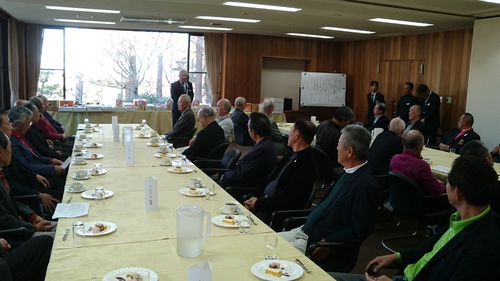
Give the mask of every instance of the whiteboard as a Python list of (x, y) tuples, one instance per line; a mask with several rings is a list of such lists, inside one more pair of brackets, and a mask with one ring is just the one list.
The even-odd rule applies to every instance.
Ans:
[(301, 72), (301, 79), (300, 106), (334, 107), (344, 106), (346, 98), (346, 74), (332, 73), (306, 72)]

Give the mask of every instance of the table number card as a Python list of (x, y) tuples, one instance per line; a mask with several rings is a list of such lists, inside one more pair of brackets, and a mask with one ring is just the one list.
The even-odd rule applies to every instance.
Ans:
[(159, 210), (158, 205), (158, 196), (157, 179), (154, 177), (149, 177), (144, 180), (144, 184), (145, 204), (145, 210), (148, 212), (154, 211), (158, 211)]
[(119, 126), (117, 123), (116, 125), (112, 125), (113, 133), (113, 141), (115, 142), (119, 142), (119, 130), (120, 132)]
[(118, 116), (112, 116), (112, 125), (118, 125)]
[(122, 129), (122, 145), (125, 146), (125, 143), (130, 141), (131, 143), (133, 140), (132, 136), (133, 134), (133, 127), (131, 126), (124, 126)]
[(212, 281), (212, 267), (209, 261), (207, 260), (200, 263), (194, 265), (188, 268), (188, 281)]
[(128, 141), (125, 143), (126, 159), (126, 163), (131, 165), (134, 164), (134, 145), (132, 141)]

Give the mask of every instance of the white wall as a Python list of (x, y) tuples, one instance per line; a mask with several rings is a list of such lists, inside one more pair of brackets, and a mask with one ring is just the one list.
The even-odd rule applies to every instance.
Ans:
[(500, 140), (500, 36), (500, 18), (492, 18), (494, 19), (479, 20), (475, 21), (473, 37), (470, 67), (466, 111), (473, 114), (475, 121), (473, 128), (479, 135), (489, 150), (492, 150), (494, 146), (499, 144)]
[(301, 72), (305, 70), (305, 65), (306, 61), (301, 59), (272, 58), (264, 57), (262, 62), (261, 93), (261, 102), (264, 97), (283, 98), (293, 98), (292, 110), (299, 110), (299, 90), (301, 83)]

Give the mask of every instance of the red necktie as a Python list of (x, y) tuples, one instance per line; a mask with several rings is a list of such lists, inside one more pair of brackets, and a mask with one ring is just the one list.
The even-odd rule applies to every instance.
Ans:
[(3, 172), (0, 172), (0, 178), (2, 181), (8, 193), (10, 194), (10, 188), (5, 178), (5, 176)]

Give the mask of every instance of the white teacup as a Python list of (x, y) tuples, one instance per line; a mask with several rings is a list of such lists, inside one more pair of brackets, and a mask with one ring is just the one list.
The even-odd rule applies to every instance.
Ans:
[(152, 137), (150, 141), (152, 143), (158, 143), (159, 142), (159, 138), (157, 137)]
[(172, 159), (170, 157), (166, 157), (161, 159), (161, 164), (164, 165), (171, 165), (172, 163)]
[(87, 133), (91, 133), (93, 131), (92, 127), (88, 126), (90, 127), (85, 127), (84, 132)]
[(201, 183), (202, 179), (200, 178), (190, 178), (190, 181), (189, 185), (193, 187), (201, 187), (202, 184)]
[(76, 181), (71, 183), (70, 182), (70, 187), (75, 191), (79, 191), (83, 190), (83, 187), (84, 183), (80, 181)]
[(79, 152), (83, 149), (83, 145), (81, 144), (75, 144), (74, 147), (74, 151)]
[(79, 137), (79, 139), (83, 139), (81, 140), (86, 139), (87, 139), (87, 135), (83, 134), (80, 134)]
[(166, 146), (160, 146), (159, 149), (160, 152), (163, 153), (167, 153), (168, 150)]
[(77, 164), (83, 164), (85, 161), (84, 157), (75, 157), (74, 159), (74, 163)]
[(86, 123), (85, 126), (87, 128), (91, 128), (92, 124), (90, 123)]
[(75, 171), (75, 174), (77, 178), (85, 178), (87, 176), (88, 172), (88, 170), (79, 170)]
[(224, 210), (227, 212), (233, 213), (236, 212), (238, 204), (238, 202), (232, 201), (227, 201), (225, 202), (224, 203)]

